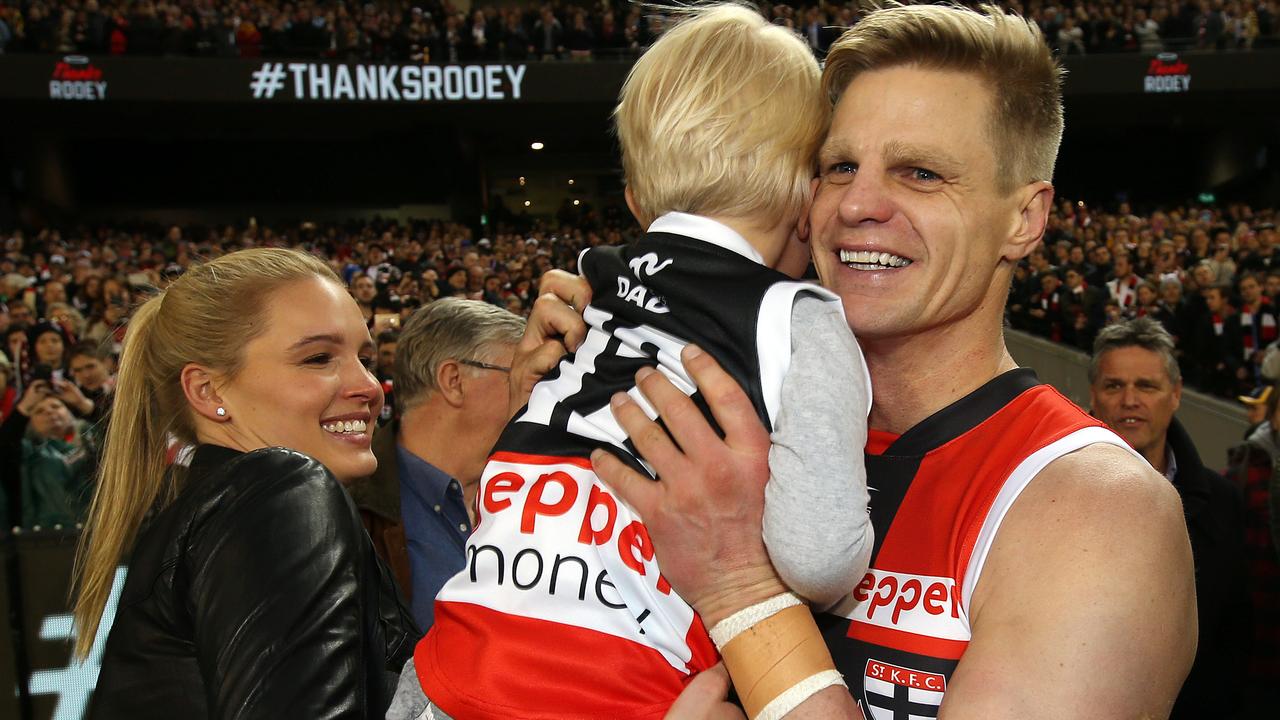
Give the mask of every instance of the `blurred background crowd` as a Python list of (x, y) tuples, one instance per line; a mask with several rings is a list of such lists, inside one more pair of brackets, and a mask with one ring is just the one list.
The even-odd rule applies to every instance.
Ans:
[[(633, 57), (662, 32), (662, 24), (635, 5), (616, 0), (514, 4), (473, 4), (462, 10), (450, 0), (330, 0), (247, 2), (240, 0), (7, 0), (0, 4), (0, 52), (21, 52), (248, 57), (311, 57), (384, 62), (446, 62), (534, 60), (581, 60)], [(1037, 21), (1050, 44), (1065, 54), (1178, 51), (1188, 49), (1235, 51), (1280, 45), (1276, 0), (1097, 0), (1069, 2), (1011, 0), (998, 3)], [(858, 2), (778, 3), (769, 10), (775, 22), (798, 30), (820, 56), (839, 35), (834, 26), (851, 26), (861, 14)]]
[(1160, 322), (1177, 341), (1177, 357), (1185, 384), (1222, 397), (1245, 395), (1280, 378), (1276, 303), (1280, 301), (1280, 267), (1274, 209), (1254, 209), (1246, 205), (1181, 205), (1136, 215), (1125, 202), (1114, 208), (1096, 209), (1063, 198), (1052, 215), (1043, 246), (1018, 266), (1007, 309), (1009, 326), (1090, 352), (1099, 329), (1134, 317), (1150, 317)]

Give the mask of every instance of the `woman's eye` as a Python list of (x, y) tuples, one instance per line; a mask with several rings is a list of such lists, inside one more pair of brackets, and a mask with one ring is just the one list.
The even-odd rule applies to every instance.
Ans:
[(308, 357), (304, 360), (304, 364), (313, 365), (320, 365), (327, 364), (331, 359), (331, 355), (324, 353), (319, 354)]
[(376, 360), (372, 357), (361, 357), (360, 360), (361, 365), (367, 370), (371, 371), (375, 368), (376, 364)]

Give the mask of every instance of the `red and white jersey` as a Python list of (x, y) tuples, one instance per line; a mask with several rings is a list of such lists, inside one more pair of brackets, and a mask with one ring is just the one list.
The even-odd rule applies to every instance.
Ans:
[(507, 426), (480, 479), (475, 531), (467, 543), (466, 565), (437, 594), (434, 625), (415, 650), (415, 666), (424, 691), (441, 710), (458, 720), (662, 718), (690, 678), (719, 660), (701, 620), (662, 578), (650, 537), (640, 517), (595, 476), (587, 459), (594, 448), (605, 448), (640, 471), (647, 471), (609, 407), (611, 395), (622, 390), (643, 401), (633, 381), (639, 367), (655, 366), (705, 409), (704, 401), (678, 358), (688, 341), (708, 349), (746, 391), (765, 426), (773, 428), (791, 355), (791, 314), (796, 296), (807, 293), (838, 306), (839, 298), (817, 287), (795, 282), (761, 264), (753, 248), (728, 228), (706, 219), (672, 213), (654, 224), (640, 242), (623, 247), (594, 248), (584, 253), (579, 266), (593, 287), (593, 302), (583, 311), (589, 334), (575, 354), (535, 387), (528, 406)]
[(1007, 372), (899, 436), (872, 431), (867, 448), (868, 481), (871, 488), (871, 512), (877, 543), (869, 571), (852, 594), (817, 620), (838, 667), (868, 720), (903, 720), (936, 717), (952, 675), (971, 638), (969, 602), (1003, 518), (1028, 483), (1050, 462), (1085, 446), (1100, 443), (1130, 448), (1122, 439), (1049, 386), (1040, 384), (1032, 371), (1023, 369)]

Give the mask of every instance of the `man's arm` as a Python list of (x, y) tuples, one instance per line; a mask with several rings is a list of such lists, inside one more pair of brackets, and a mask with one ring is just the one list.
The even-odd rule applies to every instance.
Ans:
[(1192, 557), (1179, 498), (1174, 488), (1151, 468), (1120, 448), (1095, 444), (1057, 460), (1040, 472), (1010, 509), (993, 544), (971, 602), (972, 639), (952, 679), (939, 717), (947, 720), (1019, 718), (1166, 718), (1192, 662), (1196, 647), (1197, 623)]
[[(734, 613), (783, 592), (784, 586), (770, 563), (762, 538), (763, 489), (768, 478), (769, 437), (742, 388), (708, 355), (691, 345), (682, 354), (682, 360), (726, 435), (721, 440), (692, 401), (655, 370), (647, 368), (637, 373), (637, 385), (664, 420), (667, 430), (652, 422), (627, 394), (619, 393), (612, 401), (612, 410), (642, 455), (655, 467), (660, 479), (656, 482), (631, 470), (609, 452), (597, 451), (592, 458), (595, 472), (644, 518), (667, 580), (698, 613), (708, 629)], [(788, 714), (787, 718), (833, 720), (862, 718), (846, 688), (834, 685), (817, 692)], [(672, 710), (669, 720), (692, 720), (706, 716)], [(681, 448), (696, 448), (696, 454), (686, 454)], [(820, 639), (815, 625), (808, 631)]]

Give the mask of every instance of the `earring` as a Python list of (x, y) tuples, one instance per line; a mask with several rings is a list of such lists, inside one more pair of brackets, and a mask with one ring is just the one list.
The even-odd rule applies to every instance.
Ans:
[(220, 417), (225, 417), (227, 413), (225, 407), (218, 407), (216, 410), (216, 415)]

